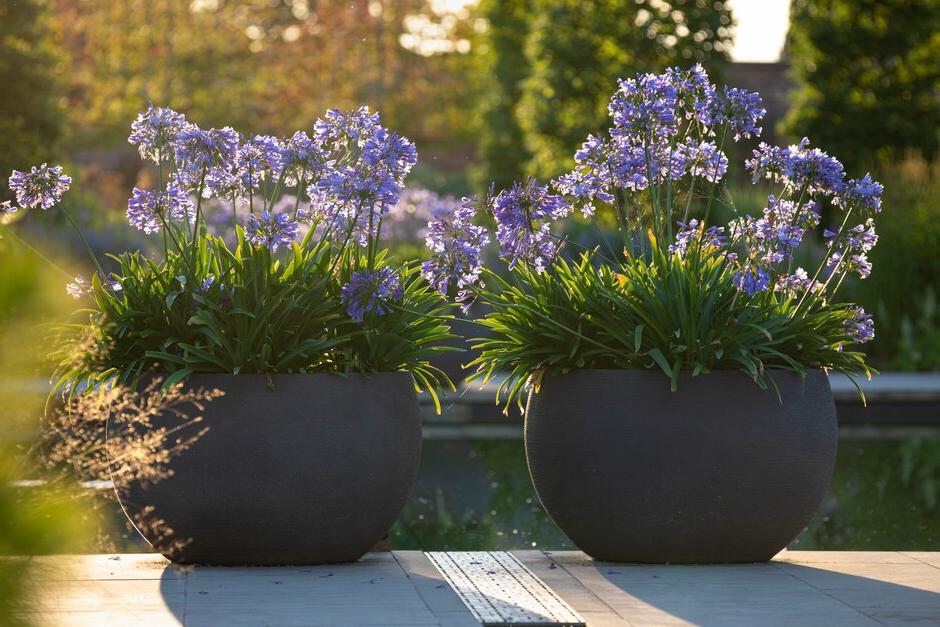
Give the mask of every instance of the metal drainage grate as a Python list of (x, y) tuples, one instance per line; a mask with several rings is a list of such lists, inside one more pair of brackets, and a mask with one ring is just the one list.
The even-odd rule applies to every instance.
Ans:
[(523, 625), (584, 626), (584, 620), (540, 579), (510, 553), (504, 551), (482, 552), (427, 552), (427, 556), (444, 577), (478, 621), (487, 626)]

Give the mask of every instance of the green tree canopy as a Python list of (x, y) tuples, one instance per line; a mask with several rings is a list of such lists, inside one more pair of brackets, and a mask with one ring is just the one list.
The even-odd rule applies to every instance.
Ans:
[(785, 130), (795, 137), (810, 136), (815, 143), (837, 154), (851, 166), (879, 158), (893, 157), (908, 150), (920, 151), (929, 158), (937, 153), (940, 128), (940, 3), (935, 0), (792, 0), (788, 47), (789, 57), (799, 84), (793, 107), (785, 122)]
[(502, 188), (520, 178), (529, 155), (525, 148), (522, 130), (514, 112), (515, 105), (520, 100), (522, 84), (529, 71), (529, 65), (523, 50), (528, 30), (528, 16), (532, 0), (483, 0), (479, 6), (480, 16), (487, 21), (487, 28), (478, 44), (484, 87), (481, 91), (479, 103), (479, 120), (481, 131), (478, 141), (478, 154), (483, 164), (480, 183), (483, 187), (491, 182)]

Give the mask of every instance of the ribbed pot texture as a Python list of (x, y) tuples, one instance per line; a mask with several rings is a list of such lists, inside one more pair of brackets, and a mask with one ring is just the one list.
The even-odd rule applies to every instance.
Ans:
[[(171, 476), (146, 487), (135, 481), (114, 486), (122, 506), (131, 519), (148, 506), (147, 521), (163, 521), (156, 531), (147, 525), (137, 527), (149, 542), (175, 562), (226, 565), (291, 565), (356, 561), (385, 535), (403, 508), (416, 477), (421, 447), (421, 428), (415, 392), (408, 373), (389, 372), (364, 375), (302, 374), (272, 376), (270, 387), (264, 375), (193, 375), (187, 382), (188, 387), (223, 390), (224, 396), (206, 404), (202, 422), (181, 436), (205, 427), (209, 430), (188, 449), (169, 460)], [(155, 427), (180, 425), (179, 419), (164, 412), (154, 420)], [(112, 421), (108, 426), (109, 439), (120, 426)]]
[(681, 375), (674, 393), (662, 373), (650, 371), (585, 370), (544, 378), (538, 392), (532, 394), (526, 411), (525, 442), (530, 475), (544, 508), (571, 540), (588, 555), (603, 561), (646, 563), (723, 563), (767, 561), (798, 535), (823, 500), (833, 471), (837, 445), (836, 411), (826, 373), (812, 370), (805, 378), (784, 371), (771, 374), (780, 391), (762, 390), (741, 372), (721, 371), (694, 377)]

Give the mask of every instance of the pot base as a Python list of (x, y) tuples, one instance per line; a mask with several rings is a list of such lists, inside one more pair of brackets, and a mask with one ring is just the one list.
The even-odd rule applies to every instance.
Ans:
[(772, 375), (781, 393), (759, 389), (752, 380), (737, 372), (715, 372), (694, 378), (683, 374), (674, 393), (661, 373), (646, 371), (587, 370), (543, 379), (540, 392), (530, 397), (525, 426), (526, 452), (533, 484), (546, 511), (577, 546), (595, 559), (616, 562), (651, 563), (742, 563), (768, 561), (800, 533), (824, 497), (834, 467), (837, 439), (835, 408), (825, 373), (811, 371), (805, 379), (785, 371)]
[[(421, 445), (420, 417), (410, 375), (398, 372), (343, 376), (324, 374), (272, 376), (273, 390), (264, 375), (193, 375), (186, 385), (196, 388), (221, 389), (225, 395), (206, 404), (201, 422), (192, 429), (209, 429), (188, 449), (171, 458), (167, 465), (172, 475), (154, 484), (116, 481), (116, 492), (123, 508), (148, 542), (174, 562), (218, 565), (259, 566), (317, 564), (356, 561), (384, 536), (402, 510), (416, 477)], [(180, 419), (165, 411), (153, 420), (154, 427), (179, 425)], [(109, 421), (109, 437), (115, 437), (118, 426)]]

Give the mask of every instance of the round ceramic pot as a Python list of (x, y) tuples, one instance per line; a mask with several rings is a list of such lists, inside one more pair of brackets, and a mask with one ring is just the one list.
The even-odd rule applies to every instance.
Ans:
[(585, 370), (558, 376), (546, 376), (527, 406), (525, 429), (526, 454), (532, 480), (545, 510), (577, 546), (594, 558), (607, 561), (646, 563), (722, 563), (767, 561), (798, 535), (823, 500), (833, 471), (837, 445), (837, 414), (826, 373), (811, 371), (804, 379), (789, 372), (772, 373), (780, 392), (759, 389), (746, 375), (726, 370), (694, 377), (681, 375), (674, 393), (662, 373), (650, 371)]
[[(200, 422), (173, 434), (183, 439), (205, 428), (205, 432), (187, 449), (171, 457), (166, 467), (170, 475), (155, 483), (115, 480), (118, 499), (131, 521), (145, 520), (136, 527), (152, 545), (175, 562), (226, 565), (279, 565), (348, 562), (360, 558), (385, 535), (402, 510), (416, 477), (421, 447), (421, 425), (414, 388), (408, 373), (391, 372), (366, 375), (304, 374), (286, 375), (193, 375), (187, 382), (187, 387), (221, 390), (225, 395), (206, 404)], [(152, 421), (154, 428), (179, 428), (180, 418), (165, 410)], [(107, 437), (114, 441), (121, 426), (110, 420)]]

